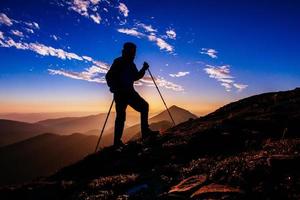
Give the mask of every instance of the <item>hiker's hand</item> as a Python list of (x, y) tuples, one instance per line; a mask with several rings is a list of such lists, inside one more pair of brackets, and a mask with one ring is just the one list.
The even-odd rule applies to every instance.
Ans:
[(143, 65), (143, 70), (145, 70), (145, 71), (149, 68), (149, 64), (146, 62), (144, 62)]

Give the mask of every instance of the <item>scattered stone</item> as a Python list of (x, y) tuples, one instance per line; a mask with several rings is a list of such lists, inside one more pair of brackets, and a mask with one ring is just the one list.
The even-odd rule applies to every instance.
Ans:
[(101, 177), (97, 179), (92, 180), (88, 185), (89, 188), (91, 189), (95, 189), (105, 187), (115, 187), (132, 183), (137, 179), (138, 175), (136, 174), (128, 174), (130, 175), (123, 174), (119, 174), (121, 175), (111, 176)]
[(217, 184), (213, 183), (202, 187), (195, 192), (191, 195), (191, 198), (197, 198), (203, 196), (201, 195), (211, 194), (215, 194), (217, 193), (222, 194), (227, 193), (225, 194), (232, 193), (242, 193), (242, 192), (239, 188), (231, 187), (232, 186)]
[(207, 177), (204, 175), (197, 175), (185, 179), (178, 184), (172, 187), (169, 193), (175, 193), (187, 192), (192, 190), (201, 185), (206, 181)]

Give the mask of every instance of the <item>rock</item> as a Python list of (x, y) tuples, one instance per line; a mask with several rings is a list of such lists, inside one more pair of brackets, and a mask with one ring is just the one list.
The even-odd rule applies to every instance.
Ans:
[(202, 187), (195, 192), (191, 195), (191, 198), (198, 198), (205, 195), (210, 194), (214, 194), (212, 195), (218, 194), (222, 195), (230, 193), (242, 193), (242, 192), (239, 188), (231, 187), (232, 186), (217, 184), (213, 183)]
[(169, 193), (178, 193), (187, 192), (192, 190), (201, 185), (206, 181), (207, 177), (204, 175), (198, 175), (194, 176), (187, 178), (183, 180), (178, 184), (172, 187)]

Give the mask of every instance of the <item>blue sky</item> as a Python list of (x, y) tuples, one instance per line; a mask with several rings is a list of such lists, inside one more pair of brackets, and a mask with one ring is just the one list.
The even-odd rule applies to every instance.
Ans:
[[(0, 6), (0, 112), (45, 112), (74, 111), (103, 112), (109, 104), (111, 96), (103, 78), (114, 58), (120, 55), (122, 44), (127, 41), (135, 42), (138, 47), (136, 63), (139, 69), (144, 61), (148, 62), (169, 105), (176, 104), (200, 114), (209, 112), (227, 103), (258, 93), (292, 89), (300, 85), (299, 55), (300, 51), (300, 1), (248, 1), (220, 0), (201, 1), (197, 0), (177, 1), (166, 0), (162, 1), (108, 0), (62, 0), (42, 1), (24, 0), (2, 0)], [(153, 112), (162, 109), (163, 105), (148, 75), (136, 84), (136, 88), (150, 103), (150, 108)]]

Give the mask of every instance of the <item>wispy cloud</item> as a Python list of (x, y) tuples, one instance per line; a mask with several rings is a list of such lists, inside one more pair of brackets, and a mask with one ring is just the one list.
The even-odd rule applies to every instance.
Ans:
[(241, 84), (234, 83), (233, 86), (237, 88), (239, 92), (240, 91), (241, 91), (247, 88), (248, 86), (249, 85)]
[(34, 30), (30, 28), (25, 28), (26, 32), (33, 34), (34, 32)]
[[(108, 64), (101, 61), (96, 61), (92, 59), (93, 58), (86, 56), (82, 56), (87, 60), (91, 60), (93, 64), (90, 68), (87, 68), (80, 72), (76, 72), (68, 70), (62, 69), (48, 69), (49, 73), (52, 75), (61, 75), (70, 78), (79, 80), (83, 80), (91, 82), (104, 83), (106, 83), (105, 77), (104, 75), (108, 72), (109, 68)], [(155, 78), (155, 80), (158, 86), (175, 91), (184, 91), (184, 88), (180, 85), (174, 83), (167, 80), (162, 77), (157, 77), (159, 78)], [(152, 79), (149, 75), (145, 75), (143, 78), (138, 81), (134, 82), (136, 86), (146, 86), (150, 87), (154, 86), (153, 80)]]
[[(103, 75), (107, 73), (109, 66), (108, 64), (101, 61), (95, 60), (91, 57), (87, 56), (81, 56), (75, 53), (66, 51), (61, 49), (59, 49), (39, 43), (35, 43), (17, 42), (10, 38), (5, 37), (3, 32), (0, 31), (0, 47), (12, 48), (13, 47), (17, 49), (23, 50), (27, 50), (32, 51), (40, 55), (45, 56), (51, 56), (56, 57), (63, 60), (67, 59), (71, 60), (73, 59), (81, 61), (87, 61), (92, 63), (92, 67), (84, 69), (84, 71), (78, 72), (70, 71), (63, 69), (47, 69), (51, 75), (61, 75), (70, 78), (92, 82), (102, 83), (106, 83), (105, 79)], [(156, 77), (156, 81), (159, 86), (176, 91), (184, 91), (183, 87), (167, 80), (161, 77), (157, 78)], [(140, 80), (136, 82), (136, 85), (154, 86), (152, 80), (149, 76), (146, 76)]]
[(11, 30), (11, 33), (16, 36), (20, 37), (24, 37), (24, 36), (23, 32), (22, 32), (18, 30)]
[(116, 30), (118, 31), (118, 32), (133, 36), (138, 37), (140, 38), (141, 37), (146, 35), (142, 33), (133, 28), (129, 29), (125, 28), (121, 28)]
[[(10, 48), (14, 48), (22, 50), (27, 50), (32, 51), (40, 55), (45, 56), (51, 56), (59, 58), (64, 60), (67, 59), (71, 60), (73, 59), (82, 61), (85, 59), (75, 53), (69, 52), (59, 48), (56, 48), (49, 46), (37, 42), (31, 43), (33, 42), (24, 42), (23, 40), (17, 41), (13, 39), (10, 37), (4, 36), (4, 32), (1, 32), (0, 43), (0, 47)], [(25, 30), (26, 32), (23, 32), (19, 30), (13, 29), (8, 32), (11, 34), (20, 37), (25, 37), (25, 33), (27, 32), (32, 33), (34, 33), (33, 29), (37, 30), (41, 28), (40, 27), (38, 23), (34, 22), (29, 22), (19, 21), (12, 19), (11, 20), (19, 24), (21, 29)], [(57, 40), (59, 38), (58, 37), (54, 35), (50, 35), (53, 39)], [(30, 38), (27, 35), (26, 36), (26, 37)]]
[(169, 76), (174, 77), (182, 77), (187, 75), (191, 73), (187, 71), (183, 72), (179, 71), (181, 72), (178, 72), (174, 74), (169, 74)]
[(92, 63), (98, 67), (103, 71), (103, 73), (108, 71), (109, 67), (109, 65), (107, 63), (100, 61), (92, 59)]
[(6, 14), (2, 13), (0, 13), (0, 24), (3, 24), (7, 26), (12, 26), (13, 24), (13, 20), (9, 18)]
[(2, 36), (0, 42), (0, 47), (4, 47), (9, 48), (13, 47), (18, 49), (25, 50), (29, 50), (41, 55), (46, 56), (53, 56), (62, 59), (70, 59), (68, 60), (74, 59), (78, 60), (82, 60), (84, 59), (80, 56), (74, 53), (65, 51), (61, 49), (54, 48), (50, 46), (47, 46), (43, 44), (39, 43), (35, 43), (17, 42), (10, 38), (5, 37), (3, 33), (2, 32)]
[[(184, 88), (182, 86), (169, 81), (164, 78), (159, 76), (160, 77), (155, 78), (155, 81), (159, 87), (163, 87), (167, 89), (170, 89), (174, 91), (181, 92), (179, 91), (184, 91)], [(137, 82), (137, 85), (143, 85), (151, 87), (155, 86), (151, 77), (149, 76), (145, 76)]]
[(60, 40), (59, 39), (59, 37), (53, 34), (54, 35), (50, 35), (50, 37), (54, 39), (56, 41)]
[[(106, 83), (105, 77), (104, 74), (106, 74), (108, 70), (104, 70), (104, 69), (94, 65), (92, 67), (84, 69), (84, 71), (80, 72), (69, 71), (64, 69), (48, 69), (49, 73), (52, 75), (61, 75), (70, 78), (79, 80), (83, 80), (91, 82), (102, 83)], [(181, 86), (172, 82), (168, 81), (161, 77), (157, 77), (159, 78), (155, 78), (155, 80), (158, 86), (175, 91), (184, 91), (184, 88)], [(155, 85), (154, 84), (151, 77), (149, 76), (144, 76), (143, 78), (138, 81), (135, 82), (135, 86), (143, 86), (152, 87)]]
[[(104, 76), (107, 72), (109, 68), (109, 64), (96, 60), (91, 57), (86, 55), (82, 56), (72, 52), (50, 46), (37, 42), (25, 42), (22, 40), (16, 40), (8, 36), (4, 35), (4, 33), (0, 31), (0, 47), (13, 48), (30, 51), (43, 56), (50, 56), (65, 60), (67, 59), (88, 62), (92, 64), (90, 67), (78, 72), (64, 69), (47, 69), (51, 75), (59, 75), (74, 79), (83, 80), (91, 82), (104, 83), (106, 82)], [(118, 29), (118, 32), (137, 37), (142, 37), (154, 43), (162, 50), (170, 52), (174, 52), (174, 47), (158, 36), (154, 35), (158, 31), (150, 25), (140, 23), (138, 26), (145, 31), (141, 32), (135, 28), (129, 29), (123, 28)], [(69, 9), (79, 13), (79, 14), (92, 20), (96, 23), (101, 23), (101, 16), (96, 12), (98, 8), (98, 4), (103, 1), (97, 0), (71, 0), (73, 1), (68, 1)], [(8, 18), (6, 14), (0, 13), (0, 23), (8, 26), (12, 26), (14, 22), (23, 24), (22, 31), (18, 30), (10, 30), (12, 34), (22, 37), (27, 33), (33, 33), (40, 28), (39, 24), (35, 22), (26, 22), (18, 21)], [(158, 86), (176, 91), (182, 91), (184, 90), (182, 86), (167, 80), (162, 77), (155, 78)], [(136, 85), (150, 86), (154, 86), (152, 80), (148, 75), (136, 82)], [(126, 5), (121, 3), (120, 12), (123, 12), (124, 17), (127, 17), (129, 11)], [(59, 38), (54, 35), (50, 35), (55, 41)]]
[[(70, 9), (74, 11), (85, 17), (92, 19), (95, 23), (100, 24), (101, 21), (103, 21), (101, 17), (97, 12), (98, 4), (103, 2), (107, 2), (110, 8), (111, 7), (117, 8), (122, 15), (124, 17), (116, 16), (115, 20), (116, 19), (120, 21), (120, 25), (122, 26), (127, 23), (127, 20), (123, 17), (127, 18), (129, 14), (129, 10), (127, 6), (123, 3), (119, 2), (117, 6), (112, 6), (112, 3), (110, 1), (97, 1), (93, 2), (90, 0), (74, 0), (68, 3)], [(126, 28), (117, 28), (118, 32), (136, 37), (141, 38), (146, 38), (150, 41), (155, 43), (161, 50), (164, 50), (170, 53), (174, 53), (174, 47), (168, 43), (165, 39), (169, 38), (170, 39), (176, 39), (176, 34), (174, 30), (168, 30), (166, 38), (158, 36), (155, 33), (158, 31), (151, 25), (147, 25), (141, 22), (136, 22), (135, 27), (131, 28), (132, 27)], [(104, 11), (108, 12), (108, 9), (106, 7), (102, 7)], [(107, 18), (105, 21), (109, 24)]]
[(162, 77), (158, 77), (156, 81), (160, 87), (164, 87), (168, 89), (169, 89), (176, 91), (184, 91), (184, 88), (182, 86), (169, 81), (168, 81)]
[(166, 42), (166, 41), (161, 38), (160, 38), (155, 35), (148, 35), (148, 39), (151, 41), (155, 42), (158, 47), (162, 50), (164, 50), (171, 53), (174, 52), (174, 47)]
[(26, 25), (30, 28), (36, 29), (40, 29), (40, 27), (38, 23), (36, 22), (25, 22)]
[[(33, 34), (34, 32), (34, 30), (36, 30), (40, 29), (39, 24), (35, 22), (18, 21), (18, 20), (10, 18), (5, 14), (4, 13), (0, 13), (0, 25), (2, 25), (2, 24), (13, 28), (7, 31), (7, 33), (11, 33), (10, 34), (15, 36), (22, 37), (22, 38), (26, 36), (27, 37), (26, 33), (30, 33)], [(18, 25), (18, 27), (15, 26)]]
[(90, 0), (90, 2), (94, 5), (98, 5), (96, 4), (100, 3), (101, 0)]
[[(67, 6), (69, 10), (71, 10), (93, 21), (98, 24), (102, 23), (103, 24), (110, 25), (111, 23), (115, 23), (115, 19), (119, 20), (119, 25), (123, 25), (127, 23), (126, 19), (124, 18), (127, 18), (129, 14), (129, 10), (125, 3), (122, 3), (118, 1), (102, 0), (67, 0), (69, 1), (64, 1), (63, 6)], [(110, 12), (110, 13), (109, 17), (107, 14), (102, 13), (102, 11), (106, 12), (106, 13)]]
[(214, 49), (202, 48), (200, 52), (201, 54), (205, 54), (211, 57), (212, 58), (217, 58), (217, 54), (218, 52)]
[[(83, 80), (91, 82), (102, 83), (106, 83), (105, 76), (104, 78), (103, 74), (107, 72), (105, 71), (104, 71), (100, 68), (94, 65), (89, 68), (87, 68), (83, 71), (81, 72), (77, 72), (69, 71), (62, 69), (58, 70), (52, 69), (48, 69), (49, 73), (52, 75), (61, 75), (70, 78), (79, 80)], [(101, 75), (102, 73), (102, 76), (99, 75)]]
[(169, 29), (171, 30), (167, 30), (166, 33), (168, 37), (169, 38), (175, 40), (176, 38), (176, 33), (174, 29)]
[(156, 35), (151, 33), (148, 35), (139, 31), (135, 28), (129, 28), (131, 29), (125, 28), (121, 28), (116, 30), (121, 33), (122, 33), (136, 37), (141, 38), (146, 38), (150, 41), (155, 43), (161, 50), (164, 50), (171, 53), (174, 52), (174, 47), (166, 42), (166, 41), (161, 38), (157, 37)]
[(12, 48), (13, 47), (17, 49), (23, 50), (27, 50), (32, 51), (40, 55), (45, 56), (51, 56), (56, 57), (63, 60), (67, 59), (72, 60), (87, 61), (92, 63), (92, 67), (88, 68), (81, 72), (75, 72), (69, 71), (62, 69), (56, 70), (58, 69), (48, 69), (49, 73), (53, 75), (62, 75), (70, 78), (84, 80), (92, 82), (105, 83), (104, 77), (99, 77), (99, 74), (106, 74), (109, 68), (109, 65), (101, 61), (96, 60), (88, 56), (81, 56), (77, 54), (72, 52), (68, 52), (64, 50), (44, 45), (45, 44), (35, 43), (17, 42), (10, 38), (5, 37), (3, 32), (0, 31), (0, 47)]
[(90, 62), (93, 60), (91, 57), (87, 56), (82, 56), (84, 59)]
[(128, 17), (129, 10), (125, 4), (123, 3), (119, 3), (119, 7), (118, 5), (119, 11), (125, 16), (123, 17)]
[(218, 66), (206, 65), (206, 68), (204, 68), (204, 71), (208, 74), (210, 78), (216, 79), (225, 89), (225, 90), (229, 92), (234, 87), (238, 89), (238, 91), (242, 91), (248, 87), (248, 85), (240, 84), (235, 83), (234, 78), (231, 74), (229, 65)]
[(136, 26), (143, 28), (146, 32), (157, 32), (157, 29), (155, 29), (151, 26), (153, 25), (147, 25), (143, 23), (136, 23)]
[(66, 3), (69, 5), (69, 9), (74, 11), (83, 16), (90, 19), (95, 22), (95, 23), (100, 24), (101, 20), (101, 18), (98, 12), (97, 13), (99, 3), (102, 2), (99, 0), (73, 0), (69, 2)]
[(232, 85), (228, 83), (224, 82), (221, 82), (221, 84), (225, 89), (227, 92), (230, 92), (232, 87)]
[(89, 6), (91, 2), (87, 0), (73, 0), (72, 2), (71, 0), (70, 6), (69, 8), (74, 11), (83, 16), (88, 17), (89, 17), (89, 11), (88, 13)]
[(79, 60), (83, 60), (82, 57), (77, 55), (77, 54), (69, 52), (67, 52), (61, 49), (57, 49), (50, 46), (48, 46), (38, 43), (30, 43), (28, 46), (30, 50), (34, 51), (39, 54), (45, 56), (54, 56), (63, 59), (70, 59), (68, 60), (74, 59)]
[(211, 78), (217, 79), (219, 81), (228, 79), (229, 80), (233, 79), (233, 78), (230, 74), (230, 69), (229, 65), (218, 66), (206, 65), (207, 66), (204, 70), (209, 76)]
[(91, 14), (90, 16), (91, 18), (95, 23), (100, 24), (101, 20), (101, 18), (99, 14), (97, 12), (95, 15)]

